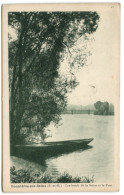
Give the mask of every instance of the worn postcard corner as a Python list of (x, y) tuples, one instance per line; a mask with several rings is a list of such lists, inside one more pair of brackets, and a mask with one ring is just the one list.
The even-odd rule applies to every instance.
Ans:
[(2, 93), (3, 106), (3, 192), (79, 192), (94, 192), (101, 191), (108, 192), (119, 191), (120, 186), (119, 182), (120, 167), (119, 163), (120, 155), (119, 147), (120, 143), (119, 136), (120, 136), (119, 123), (120, 112), (119, 108), (120, 96), (120, 3), (97, 3), (83, 4), (19, 4), (3, 5), (2, 10), (2, 40), (3, 44), (2, 48), (3, 60), (3, 95)]

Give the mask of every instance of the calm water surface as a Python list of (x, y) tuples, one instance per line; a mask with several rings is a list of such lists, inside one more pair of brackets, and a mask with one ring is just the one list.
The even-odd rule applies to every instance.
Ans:
[(73, 114), (75, 115), (63, 115), (61, 120), (62, 125), (57, 128), (51, 124), (48, 129), (52, 131), (52, 137), (47, 139), (47, 141), (64, 140), (72, 139), (95, 138), (89, 145), (94, 146), (87, 150), (81, 150), (67, 154), (64, 154), (58, 157), (46, 160), (46, 171), (47, 171), (54, 175), (58, 175), (61, 173), (65, 172), (65, 171), (74, 176), (87, 176), (92, 177), (94, 174), (95, 182), (112, 182), (113, 177), (114, 161), (114, 154), (113, 156), (114, 150), (114, 116), (102, 116), (78, 114), (79, 115)]

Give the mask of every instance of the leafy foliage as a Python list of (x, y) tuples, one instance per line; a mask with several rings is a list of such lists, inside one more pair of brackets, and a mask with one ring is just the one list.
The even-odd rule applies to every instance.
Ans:
[(94, 177), (88, 178), (90, 177), (73, 177), (66, 172), (63, 172), (65, 173), (57, 177), (49, 176), (51, 175), (44, 173), (46, 174), (44, 174), (40, 172), (35, 172), (34, 174), (31, 170), (19, 169), (21, 170), (16, 170), (16, 169), (14, 166), (10, 168), (10, 179), (11, 183), (93, 183), (94, 181)]
[(108, 104), (110, 103), (106, 102), (97, 101), (94, 105), (96, 109), (97, 110), (93, 113), (96, 115), (114, 115), (114, 108), (113, 104)]
[[(49, 125), (51, 121), (58, 123), (61, 117), (60, 116), (61, 113), (67, 105), (67, 93), (76, 87), (78, 83), (77, 82), (75, 76), (72, 71), (72, 68), (80, 67), (84, 65), (86, 56), (80, 53), (78, 48), (76, 51), (74, 45), (80, 37), (84, 36), (85, 41), (87, 39), (87, 35), (97, 31), (99, 17), (96, 12), (10, 12), (8, 16), (8, 22), (10, 31), (8, 36), (9, 42), (9, 75), (10, 97), (10, 134), (11, 144), (22, 143), (25, 138), (34, 132), (40, 134), (43, 139), (47, 136), (45, 132), (45, 127)], [(69, 53), (70, 55), (75, 49), (75, 57), (71, 56), (71, 60), (68, 65), (70, 69), (68, 77), (60, 75), (60, 64), (65, 59), (65, 55)]]

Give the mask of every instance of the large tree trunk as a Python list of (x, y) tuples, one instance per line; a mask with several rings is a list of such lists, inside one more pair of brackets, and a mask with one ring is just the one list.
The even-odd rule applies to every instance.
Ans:
[(22, 30), (19, 41), (18, 46), (17, 52), (16, 55), (16, 63), (14, 63), (13, 72), (13, 76), (11, 86), (10, 103), (10, 143), (11, 153), (13, 153), (13, 149), (16, 144), (19, 143), (20, 143), (20, 131), (21, 127), (22, 113), (22, 66), (23, 62), (22, 49), (22, 41), (24, 34), (24, 30)]

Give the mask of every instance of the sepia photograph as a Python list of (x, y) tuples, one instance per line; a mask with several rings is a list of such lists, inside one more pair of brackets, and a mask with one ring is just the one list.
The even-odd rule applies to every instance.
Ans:
[(119, 102), (120, 40), (120, 5), (116, 3), (102, 4), (39, 4), (3, 5), (3, 93), (3, 189), (7, 192), (23, 192), (32, 191), (36, 192), (45, 191), (119, 191)]

